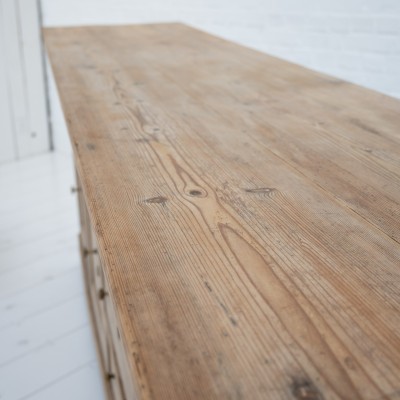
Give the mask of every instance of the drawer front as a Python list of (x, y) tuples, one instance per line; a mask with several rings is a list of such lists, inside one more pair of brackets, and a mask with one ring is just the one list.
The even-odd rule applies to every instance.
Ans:
[(107, 335), (105, 312), (104, 303), (99, 301), (98, 294), (95, 284), (93, 269), (90, 260), (88, 260), (88, 256), (82, 251), (82, 242), (80, 236), (81, 248), (81, 255), (83, 272), (85, 283), (87, 298), (92, 321), (93, 328), (98, 347), (99, 353), (100, 363), (105, 371), (110, 364), (109, 349), (109, 341)]
[(105, 288), (105, 280), (103, 270), (100, 259), (97, 249), (98, 249), (97, 238), (96, 240), (95, 234), (91, 226), (89, 228), (89, 239), (92, 247), (92, 251), (90, 256), (93, 273), (94, 284), (99, 295), (101, 298), (101, 293)]
[[(124, 399), (134, 400), (136, 397), (129, 366), (124, 347), (120, 336), (120, 332), (111, 296), (110, 288), (104, 275), (103, 267), (99, 258), (94, 262), (95, 268), (95, 272), (98, 276), (97, 281), (100, 286), (97, 287), (97, 291), (103, 295), (99, 297), (101, 316), (105, 321), (103, 325), (107, 332), (107, 336), (110, 340), (111, 345), (110, 356), (110, 364), (109, 364), (111, 375), (117, 376), (117, 378), (111, 382), (114, 393), (115, 392)], [(117, 382), (118, 380), (118, 385), (116, 388)]]
[(107, 294), (104, 299), (109, 328), (110, 335), (113, 346), (113, 356), (114, 354), (116, 368), (119, 372), (119, 379), (120, 377), (122, 391), (125, 395), (126, 399), (133, 400), (137, 398), (136, 392), (132, 378), (131, 371), (126, 354), (125, 348), (121, 339), (119, 325), (110, 293), (110, 289), (106, 279), (105, 282), (105, 290)]
[(78, 201), (81, 227), (80, 242), (82, 264), (88, 301), (90, 310), (93, 328), (97, 343), (99, 359), (103, 372), (106, 394), (107, 398), (111, 400), (133, 400), (137, 398), (135, 392), (128, 362), (122, 341), (120, 335), (116, 316), (110, 293), (110, 289), (105, 277), (103, 267), (97, 250), (98, 248), (96, 236), (91, 224), (87, 207), (85, 202), (78, 175), (77, 174)]
[(89, 216), (83, 194), (81, 182), (77, 172), (76, 175), (76, 188), (78, 203), (79, 211), (79, 215), (81, 230), (81, 242), (83, 249), (85, 255), (87, 251), (90, 251), (92, 245), (91, 241), (90, 232), (90, 221)]
[(119, 367), (117, 363), (114, 349), (112, 347), (110, 354), (110, 380), (109, 378), (110, 388), (114, 400), (127, 400), (124, 390), (124, 386), (123, 384)]

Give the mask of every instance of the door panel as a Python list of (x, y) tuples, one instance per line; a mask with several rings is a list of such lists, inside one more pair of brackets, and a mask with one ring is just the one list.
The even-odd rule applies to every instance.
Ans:
[(46, 95), (40, 29), (38, 2), (34, 0), (0, 0), (0, 45), (1, 49), (0, 58), (0, 111), (1, 119), (0, 126), (2, 130), (0, 138), (0, 162), (20, 158), (49, 150), (50, 146), (46, 100)]

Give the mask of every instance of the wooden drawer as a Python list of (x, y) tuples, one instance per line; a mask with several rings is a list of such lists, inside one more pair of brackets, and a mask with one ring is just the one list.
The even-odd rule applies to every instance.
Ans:
[(80, 234), (81, 254), (81, 258), (87, 298), (90, 314), (91, 315), (92, 325), (98, 349), (98, 355), (100, 363), (104, 371), (105, 371), (110, 364), (109, 353), (109, 340), (107, 336), (106, 322), (104, 306), (104, 303), (100, 302), (98, 298), (98, 293), (95, 284), (93, 269), (91, 264), (88, 259), (88, 257), (82, 250), (82, 240)]
[(114, 400), (127, 400), (127, 398), (124, 391), (124, 387), (123, 382), (121, 376), (121, 372), (116, 358), (115, 351), (112, 347), (110, 353), (110, 369), (109, 378), (110, 390), (112, 394)]
[(118, 322), (112, 298), (112, 293), (106, 279), (104, 280), (106, 296), (105, 296), (104, 300), (110, 335), (113, 346), (113, 353), (117, 370), (119, 371), (119, 377), (121, 382), (122, 392), (125, 393), (127, 399), (132, 400), (137, 399), (135, 388), (132, 379), (131, 371), (128, 363), (127, 354), (126, 354), (120, 333), (121, 329)]
[(98, 253), (98, 246), (96, 236), (92, 226), (82, 190), (80, 190), (80, 184), (78, 175), (77, 174), (78, 200), (81, 228), (81, 233), (79, 236), (82, 264), (87, 296), (92, 322), (93, 329), (98, 349), (98, 355), (104, 378), (104, 385), (107, 398), (111, 400), (134, 400), (136, 397), (129, 366), (121, 339), (115, 311), (110, 293), (110, 289), (106, 279), (100, 257)]
[(113, 399), (135, 399), (136, 397), (129, 367), (122, 341), (109, 286), (105, 277), (102, 265), (99, 257), (95, 254), (88, 256), (93, 258), (89, 272), (89, 277), (92, 287), (89, 291), (90, 302), (93, 304), (93, 312), (97, 327), (100, 332), (98, 336), (99, 345), (102, 349), (104, 362), (105, 376), (113, 378), (108, 379), (108, 386), (114, 395)]
[(82, 186), (78, 173), (76, 173), (76, 186), (75, 190), (77, 193), (78, 204), (79, 210), (79, 215), (81, 230), (81, 238), (80, 242), (82, 246), (83, 254), (86, 254), (92, 247), (90, 231), (90, 221), (89, 216), (84, 198)]
[(105, 295), (101, 293), (103, 293), (105, 289), (105, 281), (104, 274), (102, 266), (99, 255), (97, 250), (98, 248), (97, 240), (96, 240), (94, 232), (91, 226), (89, 226), (88, 232), (92, 249), (92, 250), (89, 256), (90, 261), (89, 262), (91, 266), (92, 270), (94, 286), (100, 299)]
[(112, 298), (112, 293), (104, 273), (103, 267), (99, 255), (93, 254), (93, 264), (94, 282), (97, 292), (98, 306), (100, 315), (99, 316), (103, 323), (102, 327), (106, 331), (106, 335), (109, 339), (111, 344), (110, 355), (110, 374), (118, 376), (118, 388), (115, 387), (115, 379), (112, 383), (113, 391), (123, 398), (132, 399), (136, 399), (134, 388), (132, 384), (130, 370), (128, 362), (120, 334), (120, 330), (115, 311)]

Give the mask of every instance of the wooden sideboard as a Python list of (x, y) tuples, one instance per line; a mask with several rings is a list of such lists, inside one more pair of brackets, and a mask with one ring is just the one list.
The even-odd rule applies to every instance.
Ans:
[(64, 109), (76, 162), (82, 231), (80, 237), (83, 267), (96, 340), (109, 399), (220, 399), (369, 400), (400, 399), (400, 101), (217, 38), (179, 23), (135, 26), (101, 26), (45, 29), (45, 39)]

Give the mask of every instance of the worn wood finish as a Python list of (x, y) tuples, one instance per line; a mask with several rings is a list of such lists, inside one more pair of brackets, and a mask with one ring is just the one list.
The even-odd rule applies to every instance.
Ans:
[(395, 399), (400, 397), (400, 206), (400, 103), (396, 100), (228, 42), (180, 24), (134, 26), (55, 28), (45, 30), (46, 42), (60, 92), (87, 204), (99, 245), (99, 250), (136, 390), (140, 399)]

